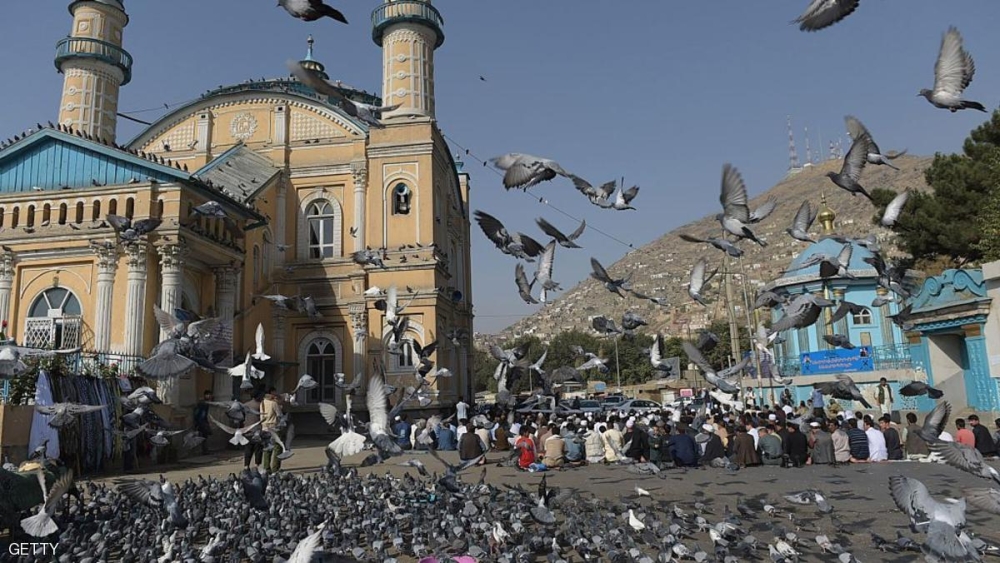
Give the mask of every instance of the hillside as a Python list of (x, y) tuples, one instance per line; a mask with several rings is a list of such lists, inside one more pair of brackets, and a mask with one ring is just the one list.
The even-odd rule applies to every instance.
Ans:
[[(721, 286), (714, 280), (705, 293), (710, 306), (706, 309), (691, 301), (685, 292), (690, 269), (701, 256), (708, 257), (710, 270), (722, 266), (724, 254), (706, 245), (686, 243), (677, 238), (679, 233), (688, 233), (699, 237), (718, 236), (721, 228), (713, 217), (717, 210), (712, 209), (710, 215), (669, 232), (658, 239), (626, 255), (608, 269), (612, 277), (622, 277), (633, 271), (633, 288), (647, 295), (666, 297), (668, 305), (662, 307), (645, 300), (618, 298), (589, 278), (562, 294), (548, 306), (508, 327), (499, 336), (507, 338), (530, 332), (544, 339), (564, 330), (588, 328), (590, 317), (603, 314), (619, 319), (626, 310), (637, 311), (650, 323), (649, 329), (677, 336), (684, 336), (726, 315), (720, 299)], [(816, 209), (820, 204), (821, 193), (825, 194), (828, 206), (837, 213), (836, 232), (849, 236), (866, 236), (872, 232), (877, 233), (888, 256), (896, 252), (891, 231), (872, 225), (873, 207), (864, 197), (854, 197), (833, 185), (824, 175), (840, 167), (840, 161), (812, 166), (786, 178), (751, 201), (751, 210), (772, 196), (780, 202), (770, 217), (754, 227), (754, 232), (768, 242), (766, 249), (745, 241), (741, 246), (746, 251), (743, 260), (751, 289), (780, 276), (792, 259), (809, 245), (791, 238), (785, 233), (802, 201), (808, 199)], [(895, 162), (901, 169), (898, 173), (884, 166), (867, 168), (861, 183), (870, 190), (877, 188), (928, 190), (923, 174), (933, 158), (903, 156)], [(810, 232), (815, 238), (822, 232), (818, 219)], [(730, 261), (732, 271), (739, 272), (739, 263)], [(736, 291), (736, 299), (741, 302), (743, 293)]]

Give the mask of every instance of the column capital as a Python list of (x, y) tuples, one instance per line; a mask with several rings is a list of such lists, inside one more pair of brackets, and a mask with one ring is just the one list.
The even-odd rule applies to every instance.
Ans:
[(351, 162), (351, 169), (355, 190), (361, 190), (367, 188), (368, 171), (366, 162), (362, 161)]
[(368, 324), (368, 318), (367, 309), (365, 304), (354, 304), (349, 306), (349, 311), (352, 329), (356, 341), (360, 341), (367, 338)]
[(212, 269), (213, 273), (215, 277), (217, 290), (218, 292), (235, 291), (236, 285), (238, 268), (231, 266), (220, 266)]
[(92, 245), (91, 248), (97, 258), (97, 265), (99, 273), (113, 273), (117, 270), (118, 262), (120, 255), (117, 246), (106, 246)]
[(125, 247), (129, 272), (144, 273), (147, 271), (148, 263), (148, 257), (147, 253), (148, 247), (146, 243), (142, 241), (129, 244)]
[(12, 252), (5, 252), (0, 255), (0, 281), (12, 281), (14, 277), (15, 269), (14, 270), (15, 256)]
[(158, 246), (156, 248), (161, 258), (161, 270), (181, 270), (185, 257), (190, 253), (187, 247), (179, 244), (172, 243)]

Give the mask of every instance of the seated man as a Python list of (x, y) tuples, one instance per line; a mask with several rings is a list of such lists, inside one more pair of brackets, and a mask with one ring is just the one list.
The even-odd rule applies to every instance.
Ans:
[(668, 441), (667, 446), (669, 456), (677, 467), (695, 467), (698, 465), (697, 446), (694, 440), (680, 424)]
[(576, 426), (572, 423), (568, 423), (563, 430), (562, 434), (566, 449), (565, 457), (567, 465), (574, 466), (585, 464), (584, 455), (584, 441), (576, 432)]
[(545, 443), (545, 451), (542, 463), (548, 468), (557, 468), (562, 467), (565, 461), (565, 455), (567, 450), (565, 441), (559, 431), (558, 425), (554, 424), (550, 424), (549, 429), (550, 431)]
[(762, 464), (767, 465), (780, 466), (783, 460), (783, 448), (781, 440), (774, 431), (775, 427), (771, 424), (759, 429), (760, 438), (759, 443)]

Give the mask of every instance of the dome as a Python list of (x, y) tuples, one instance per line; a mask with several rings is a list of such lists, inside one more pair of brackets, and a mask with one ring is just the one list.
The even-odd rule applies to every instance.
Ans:
[[(825, 237), (811, 244), (792, 260), (781, 279), (777, 281), (777, 285), (782, 285), (781, 280), (787, 280), (792, 278), (813, 277), (819, 277), (819, 264), (814, 265), (801, 269), (796, 269), (812, 257), (818, 255), (836, 256), (842, 249), (844, 243), (829, 237)], [(852, 253), (848, 268), (851, 272), (860, 271), (874, 271), (874, 267), (863, 260), (874, 255), (869, 250), (857, 243), (851, 242), (852, 248)]]

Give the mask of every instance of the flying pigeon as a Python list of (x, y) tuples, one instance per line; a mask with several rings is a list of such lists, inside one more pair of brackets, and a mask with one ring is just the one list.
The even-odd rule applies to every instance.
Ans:
[(630, 277), (616, 279), (611, 277), (603, 266), (593, 256), (590, 260), (592, 268), (591, 277), (596, 280), (602, 283), (607, 290), (616, 294), (625, 299), (625, 295), (620, 291), (624, 289), (628, 290), (624, 286), (628, 284)]
[(607, 182), (596, 188), (584, 179), (574, 175), (569, 175), (576, 189), (585, 195), (592, 204), (605, 208), (609, 206), (608, 201), (611, 196), (614, 192), (617, 186), (617, 181), (613, 181)]
[(947, 109), (954, 113), (959, 110), (974, 109), (985, 112), (987, 111), (981, 103), (962, 99), (961, 95), (972, 82), (975, 72), (975, 64), (970, 54), (964, 49), (962, 37), (956, 27), (950, 27), (943, 37), (937, 61), (935, 65), (935, 80), (933, 89), (922, 89), (918, 95), (924, 97), (934, 106), (943, 109)]
[(539, 256), (543, 251), (543, 246), (534, 239), (522, 233), (510, 233), (498, 219), (482, 211), (476, 210), (473, 215), (486, 236), (504, 253), (524, 260), (528, 262), (534, 262), (533, 258)]
[(822, 335), (823, 340), (832, 346), (850, 350), (856, 348), (850, 341), (848, 336), (840, 334), (835, 334), (833, 335)]
[(790, 272), (808, 268), (815, 265), (819, 265), (819, 273), (820, 277), (825, 279), (837, 276), (855, 279), (854, 275), (850, 273), (849, 269), (851, 257), (853, 253), (853, 246), (849, 243), (845, 243), (841, 248), (840, 252), (835, 256), (817, 253), (810, 256), (798, 266), (794, 268), (789, 268), (786, 272)]
[(525, 273), (523, 264), (519, 261), (515, 267), (515, 282), (518, 289), (518, 292), (523, 301), (528, 304), (537, 304), (539, 303), (531, 294), (535, 280), (533, 280), (529, 283)]
[(323, 3), (323, 0), (278, 0), (278, 6), (283, 7), (289, 14), (298, 19), (309, 22), (315, 21), (323, 17), (329, 17), (337, 21), (347, 24), (348, 22), (345, 16), (339, 11)]
[(255, 351), (252, 355), (253, 358), (264, 362), (272, 357), (264, 352), (264, 328), (262, 323), (259, 323), (255, 332)]
[(793, 220), (792, 226), (786, 229), (786, 232), (793, 238), (800, 241), (814, 243), (817, 242), (809, 236), (808, 232), (815, 220), (817, 215), (812, 211), (809, 201), (803, 201)]
[(710, 273), (706, 276), (707, 261), (702, 257), (695, 265), (690, 274), (689, 279), (688, 295), (694, 300), (703, 306), (707, 307), (707, 303), (704, 300), (701, 294), (705, 284), (714, 276), (715, 272)]
[(104, 409), (109, 405), (87, 405), (72, 403), (57, 403), (50, 405), (36, 405), (35, 410), (41, 414), (53, 417), (48, 421), (48, 425), (53, 428), (62, 428), (74, 425), (77, 421), (77, 415), (98, 411)]
[(292, 74), (302, 83), (321, 95), (334, 99), (342, 110), (350, 116), (360, 120), (371, 127), (384, 128), (384, 126), (377, 117), (380, 113), (393, 111), (399, 108), (400, 104), (380, 107), (353, 100), (345, 96), (341, 89), (329, 83), (314, 71), (303, 66), (301, 62), (288, 61), (287, 65)]
[(909, 516), (912, 530), (926, 532), (926, 540), (923, 546), (924, 550), (938, 560), (949, 561), (977, 561), (981, 559), (970, 538), (962, 530), (966, 523), (966, 502), (963, 498), (955, 502), (941, 502), (934, 500), (923, 483), (913, 478), (894, 475), (889, 478), (891, 495), (898, 508)]
[(598, 203), (599, 206), (607, 209), (622, 210), (635, 210), (636, 208), (631, 206), (631, 202), (638, 194), (640, 187), (636, 186), (626, 189), (622, 186), (618, 191), (616, 196), (613, 201), (609, 200), (605, 200)]
[(547, 235), (553, 238), (561, 246), (568, 248), (582, 248), (575, 242), (582, 234), (586, 227), (586, 222), (584, 219), (575, 231), (568, 235), (563, 234), (563, 233), (543, 218), (539, 217), (536, 222), (541, 230)]
[(807, 8), (792, 24), (800, 24), (799, 29), (803, 31), (814, 32), (830, 26), (845, 18), (856, 10), (860, 0), (812, 0)]
[(551, 180), (558, 176), (570, 177), (568, 173), (555, 161), (530, 155), (518, 153), (510, 153), (490, 159), (490, 163), (498, 169), (505, 171), (503, 181), (504, 187), (508, 190), (515, 188), (521, 188), (525, 190), (541, 182)]
[(598, 316), (591, 319), (592, 328), (601, 335), (616, 334), (620, 334), (621, 330), (616, 327), (614, 320), (608, 318), (604, 316)]
[(932, 387), (926, 383), (918, 381), (914, 381), (900, 387), (899, 391), (899, 395), (908, 397), (926, 395), (933, 399), (939, 399), (945, 394), (941, 391)]
[(725, 239), (711, 237), (702, 239), (688, 234), (680, 233), (679, 237), (683, 240), (694, 243), (701, 243), (710, 244), (716, 248), (726, 253), (730, 256), (736, 258), (743, 256), (744, 251)]
[(766, 247), (767, 243), (756, 236), (748, 226), (751, 222), (751, 216), (748, 204), (747, 188), (738, 170), (730, 164), (726, 163), (723, 168), (720, 199), (724, 212), (715, 216), (727, 232), (742, 239), (744, 238), (752, 240), (762, 247)]
[(785, 316), (772, 324), (768, 337), (772, 339), (777, 333), (794, 328), (805, 328), (815, 323), (818, 319), (822, 308), (835, 306), (833, 302), (808, 293), (804, 293), (794, 298), (785, 308)]
[(847, 314), (856, 315), (860, 314), (866, 311), (866, 307), (845, 300), (842, 301), (826, 324), (831, 325), (846, 317)]
[(163, 221), (157, 218), (149, 218), (136, 221), (119, 215), (109, 214), (106, 218), (107, 223), (111, 225), (117, 233), (120, 239), (127, 243), (132, 243), (137, 241), (143, 236), (155, 230)]
[(855, 196), (861, 194), (872, 202), (872, 197), (860, 183), (860, 178), (867, 161), (869, 141), (867, 137), (853, 139), (850, 149), (844, 159), (840, 172), (829, 171), (826, 175), (834, 184)]
[(42, 502), (41, 507), (36, 515), (25, 518), (20, 521), (21, 527), (28, 535), (39, 538), (48, 536), (58, 531), (58, 527), (52, 518), (59, 506), (62, 498), (73, 485), (73, 472), (71, 468), (49, 488), (46, 483), (45, 472), (39, 469), (35, 471), (42, 493)]
[[(698, 349), (688, 341), (684, 341), (682, 344), (684, 350), (690, 361), (696, 364), (704, 373), (706, 381), (725, 393), (735, 393), (740, 390), (740, 386), (727, 380), (722, 372), (718, 372), (711, 366)], [(725, 374), (737, 374), (746, 367), (748, 358), (733, 368), (726, 370)], [(737, 367), (739, 371), (734, 371)]]
[(559, 284), (552, 280), (552, 275), (556, 245), (556, 241), (552, 240), (545, 248), (539, 257), (538, 266), (533, 283), (538, 282), (541, 286), (539, 301), (543, 304), (548, 303), (548, 292), (561, 289)]
[(892, 227), (896, 225), (900, 215), (909, 197), (910, 193), (908, 190), (897, 195), (887, 206), (880, 221), (883, 226)]
[(830, 395), (837, 399), (858, 401), (866, 408), (871, 408), (871, 406), (864, 397), (852, 378), (845, 374), (838, 374), (835, 381), (818, 383), (813, 384), (813, 387), (820, 390), (823, 395)]
[(891, 161), (907, 153), (906, 149), (888, 155), (882, 154), (878, 146), (870, 133), (860, 120), (853, 116), (849, 115), (845, 117), (845, 119), (848, 131), (852, 140), (862, 138), (866, 138), (868, 143), (867, 148), (866, 160), (868, 164), (879, 165), (886, 165), (896, 170), (900, 169), (891, 163)]

